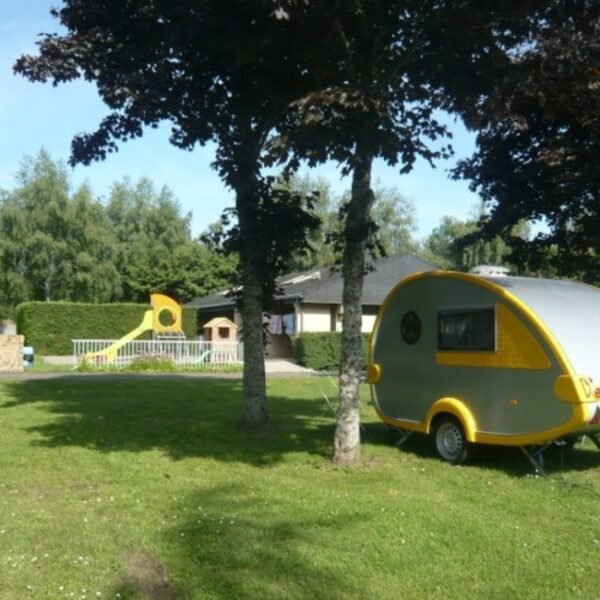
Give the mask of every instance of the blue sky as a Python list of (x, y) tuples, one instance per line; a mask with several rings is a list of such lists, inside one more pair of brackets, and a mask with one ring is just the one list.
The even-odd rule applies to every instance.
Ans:
[[(56, 87), (49, 84), (34, 84), (12, 74), (12, 64), (22, 53), (34, 53), (38, 33), (56, 31), (58, 26), (49, 14), (49, 8), (59, 0), (18, 0), (4, 3), (0, 20), (0, 188), (11, 189), (14, 184), (14, 175), (25, 155), (35, 155), (44, 146), (55, 159), (68, 160), (71, 138), (78, 133), (93, 131), (107, 111), (97, 95), (93, 84), (78, 81)], [(232, 204), (232, 193), (226, 189), (210, 166), (214, 153), (214, 147), (208, 146), (187, 153), (168, 144), (169, 125), (165, 124), (157, 130), (148, 129), (142, 138), (121, 145), (119, 152), (109, 155), (105, 161), (87, 167), (79, 166), (70, 171), (74, 186), (87, 180), (96, 196), (106, 197), (112, 183), (128, 176), (133, 180), (148, 176), (158, 188), (165, 185), (172, 189), (184, 212), (192, 212), (192, 234), (198, 234), (219, 217), (223, 209)], [(436, 226), (444, 214), (466, 219), (478, 204), (478, 197), (469, 191), (466, 183), (448, 180), (446, 171), (454, 162), (440, 163), (435, 170), (421, 160), (410, 175), (399, 175), (398, 170), (377, 162), (374, 169), (374, 180), (387, 187), (395, 187), (415, 204), (418, 228), (417, 237), (424, 237)], [(342, 180), (336, 164), (328, 163), (310, 173), (328, 180), (334, 191), (341, 192), (349, 187), (349, 179)], [(473, 148), (473, 138), (461, 126), (452, 124), (456, 157), (469, 155)]]

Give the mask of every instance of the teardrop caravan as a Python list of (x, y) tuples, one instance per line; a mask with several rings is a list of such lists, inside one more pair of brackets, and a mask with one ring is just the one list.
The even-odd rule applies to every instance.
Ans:
[(417, 273), (405, 279), (392, 289), (382, 304), (371, 336), (367, 380), (371, 385), (374, 404), (381, 419), (390, 426), (403, 430), (433, 434), (435, 448), (441, 458), (455, 464), (464, 462), (473, 442), (526, 447), (587, 434), (598, 444), (600, 427), (600, 358), (597, 351), (600, 340), (600, 289), (569, 281), (503, 276), (483, 276), (441, 271)]

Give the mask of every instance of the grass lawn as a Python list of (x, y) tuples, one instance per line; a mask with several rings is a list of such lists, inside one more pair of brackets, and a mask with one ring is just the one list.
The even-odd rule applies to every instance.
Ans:
[(44, 356), (35, 355), (35, 360), (32, 366), (25, 368), (25, 372), (40, 372), (44, 373), (49, 372), (73, 372), (73, 364), (55, 364), (48, 362)]
[(335, 394), (327, 378), (272, 379), (269, 383), (271, 427), (268, 433), (251, 435), (237, 429), (242, 384), (236, 379), (77, 377), (0, 383), (0, 421), (2, 445), (0, 463), (0, 599), (53, 598), (324, 598), (328, 599), (399, 598), (599, 598), (597, 569), (600, 557), (600, 453), (589, 443), (562, 458), (559, 451), (546, 457), (552, 474), (546, 478), (531, 477), (529, 465), (517, 449), (487, 449), (471, 467), (452, 467), (434, 459), (428, 439), (413, 437), (399, 450), (393, 446), (397, 436), (377, 421), (365, 390), (363, 464), (350, 468), (334, 468), (328, 460), (334, 424), (321, 393)]

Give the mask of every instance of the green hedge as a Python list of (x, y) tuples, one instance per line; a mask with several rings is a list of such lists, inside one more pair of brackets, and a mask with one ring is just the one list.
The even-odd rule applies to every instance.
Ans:
[[(300, 365), (316, 370), (339, 370), (341, 351), (341, 333), (329, 332), (322, 333), (303, 333), (297, 336), (294, 341), (294, 354), (296, 359)], [(363, 334), (362, 357), (363, 367), (366, 367), (368, 356), (368, 334)]]
[[(118, 339), (139, 325), (145, 312), (151, 306), (142, 304), (94, 304), (59, 302), (24, 302), (16, 307), (15, 312), (18, 333), (23, 334), (27, 345), (33, 346), (36, 353), (42, 355), (67, 355), (72, 353), (72, 339)], [(183, 329), (187, 339), (192, 339), (197, 333), (196, 308), (183, 308)], [(150, 333), (139, 338), (149, 337)]]

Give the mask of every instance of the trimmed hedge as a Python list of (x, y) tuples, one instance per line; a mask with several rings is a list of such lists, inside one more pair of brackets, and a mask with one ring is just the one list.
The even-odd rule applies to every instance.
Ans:
[[(72, 339), (118, 339), (139, 325), (145, 311), (150, 309), (150, 305), (117, 303), (113, 304), (102, 304), (55, 302), (24, 302), (16, 307), (15, 312), (18, 333), (25, 335), (26, 344), (34, 347), (36, 353), (42, 355), (67, 355), (72, 353)], [(189, 340), (197, 335), (196, 308), (183, 308), (183, 330)], [(148, 338), (150, 334), (140, 335), (140, 339)]]
[[(295, 358), (300, 365), (316, 370), (339, 370), (340, 365), (341, 347), (341, 333), (333, 332), (328, 332), (318, 333), (302, 333), (295, 338), (293, 346)], [(362, 353), (362, 361), (363, 367), (366, 367), (368, 356), (368, 346), (369, 334), (363, 334)]]

